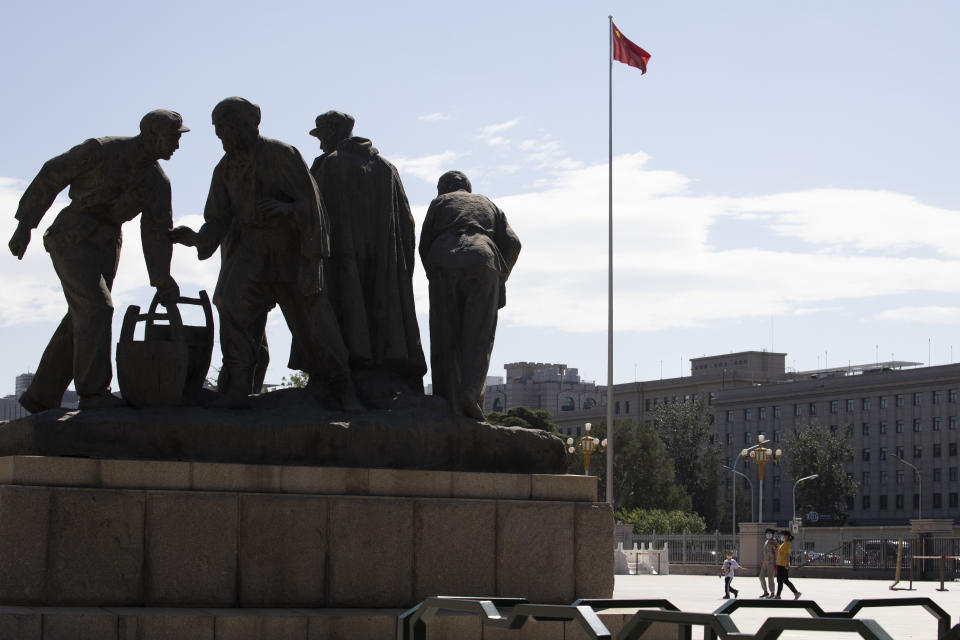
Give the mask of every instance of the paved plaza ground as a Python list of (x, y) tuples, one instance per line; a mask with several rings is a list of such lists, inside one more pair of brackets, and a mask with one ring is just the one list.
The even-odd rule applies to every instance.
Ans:
[[(914, 590), (889, 590), (892, 581), (795, 578), (791, 580), (802, 594), (800, 598), (814, 600), (825, 610), (841, 610), (853, 599), (903, 597), (930, 597), (951, 615), (951, 625), (960, 622), (960, 582), (946, 583), (948, 591), (938, 592), (939, 582), (914, 582)], [(718, 576), (627, 576), (617, 575), (615, 583), (614, 598), (665, 598), (684, 611), (711, 612), (723, 604), (723, 582)], [(874, 619), (896, 640), (936, 640), (936, 629), (934, 618), (920, 607), (898, 608), (864, 611), (857, 617)], [(733, 614), (733, 619), (742, 632), (755, 632), (765, 618), (772, 615), (789, 617), (807, 615), (801, 610), (761, 610), (741, 609)], [(733, 586), (740, 591), (740, 598), (757, 598), (762, 592), (758, 578), (738, 576), (733, 582)], [(817, 640), (848, 639), (858, 637), (851, 634), (791, 632), (781, 635), (782, 640)], [(793, 598), (785, 586), (783, 598)], [(907, 588), (910, 583), (902, 582), (897, 586)], [(694, 630), (694, 637), (700, 637), (700, 632)]]

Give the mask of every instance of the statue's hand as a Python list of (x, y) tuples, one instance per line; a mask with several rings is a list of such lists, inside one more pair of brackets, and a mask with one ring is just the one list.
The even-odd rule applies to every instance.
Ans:
[(285, 202), (270, 198), (263, 198), (257, 201), (256, 207), (256, 211), (262, 223), (275, 218), (280, 218), (292, 214), (294, 207), (294, 203)]
[(158, 286), (157, 288), (161, 303), (165, 308), (170, 309), (177, 304), (180, 295), (180, 291), (178, 286), (174, 279), (170, 276), (168, 276), (164, 283)]
[(178, 226), (168, 232), (168, 237), (172, 244), (181, 244), (187, 246), (197, 246), (199, 242), (199, 238), (198, 233), (186, 226)]
[(23, 224), (19, 224), (8, 244), (11, 253), (20, 260), (24, 255), (31, 238), (31, 229)]

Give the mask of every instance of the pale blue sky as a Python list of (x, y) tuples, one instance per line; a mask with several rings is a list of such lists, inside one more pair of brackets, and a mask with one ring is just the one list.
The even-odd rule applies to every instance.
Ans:
[[(220, 147), (209, 123), (212, 106), (227, 95), (243, 95), (263, 107), (262, 134), (296, 144), (309, 164), (320, 148), (307, 133), (316, 114), (335, 107), (356, 116), (356, 134), (366, 136), (399, 168), (418, 219), (434, 194), (436, 178), (447, 168), (465, 169), (476, 189), (499, 201), (524, 244), (501, 320), (491, 375), (513, 360), (562, 361), (601, 383), (606, 379), (605, 297), (608, 13), (625, 34), (653, 54), (647, 76), (618, 63), (614, 68), (616, 183), (616, 382), (650, 378), (690, 373), (686, 359), (704, 354), (763, 348), (773, 347), (802, 369), (893, 357), (926, 362), (929, 337), (933, 363), (946, 363), (958, 328), (960, 277), (956, 39), (960, 8), (956, 2), (834, 2), (776, 3), (766, 2), (642, 2), (330, 3), (318, 2), (12, 3), (0, 23), (0, 85), (5, 99), (0, 130), (0, 230), (9, 238), (18, 195), (45, 160), (90, 136), (134, 134), (141, 114), (158, 106), (178, 110), (192, 129), (165, 168), (173, 184), (175, 218), (197, 224)], [(34, 368), (65, 304), (37, 235), (24, 261), (0, 259), (0, 276), (8, 282), (0, 302), (5, 357), (0, 363), (0, 393), (12, 389), (15, 374)], [(149, 301), (134, 223), (129, 223), (117, 287), (115, 328), (125, 306)], [(185, 291), (212, 290), (218, 262), (197, 263), (191, 250), (178, 247), (173, 271)], [(270, 327), (274, 356), (268, 380), (286, 375), (287, 332), (277, 312)], [(429, 346), (425, 282), (418, 270), (417, 288), (423, 345)]]

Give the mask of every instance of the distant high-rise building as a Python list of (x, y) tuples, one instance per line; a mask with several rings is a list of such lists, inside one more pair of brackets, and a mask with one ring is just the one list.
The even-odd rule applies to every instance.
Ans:
[(27, 389), (31, 383), (34, 377), (34, 373), (24, 373), (16, 376), (15, 387), (15, 396), (18, 400)]

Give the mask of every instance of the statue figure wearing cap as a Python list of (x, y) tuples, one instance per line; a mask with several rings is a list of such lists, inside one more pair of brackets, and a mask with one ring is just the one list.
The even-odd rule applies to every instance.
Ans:
[(505, 305), (505, 284), (519, 255), (521, 244), (499, 207), (482, 195), (472, 193), (470, 181), (461, 171), (448, 171), (438, 180), (438, 195), (430, 204), (422, 226), (419, 250), (429, 282), (431, 355), (431, 371), (435, 395), (447, 398), (455, 413), (483, 420), (482, 397), (496, 330), (499, 309)]
[(212, 122), (226, 152), (214, 170), (204, 214), (205, 221), (199, 232), (179, 226), (170, 234), (174, 242), (196, 247), (201, 261), (221, 248), (221, 268), (213, 299), (219, 313), (223, 365), (218, 383), (223, 396), (218, 404), (243, 407), (249, 394), (256, 393), (257, 365), (262, 356), (265, 315), (278, 304), (292, 334), (290, 367), (306, 371), (310, 376), (309, 387), (320, 391), (324, 380), (346, 410), (362, 409), (354, 396), (346, 352), (334, 314), (324, 289), (323, 262), (330, 254), (330, 240), (325, 211), (315, 183), (301, 155), (293, 146), (259, 135), (260, 107), (240, 97), (222, 99), (213, 110)]
[(400, 391), (422, 394), (426, 367), (415, 310), (412, 281), (415, 259), (416, 229), (408, 201), (397, 169), (380, 154), (369, 139), (353, 136), (354, 117), (338, 111), (329, 111), (316, 117), (316, 127), (309, 134), (319, 138), (323, 154), (315, 159), (311, 171), (319, 188), (331, 222), (331, 255), (326, 273), (332, 302), (340, 324), (357, 385), (364, 400), (381, 406)]
[(80, 398), (80, 409), (119, 407), (127, 403), (109, 393), (112, 371), (110, 359), (113, 306), (111, 290), (119, 258), (122, 224), (140, 214), (143, 251), (151, 285), (157, 288), (163, 304), (176, 304), (180, 289), (169, 273), (172, 249), (168, 234), (172, 226), (171, 193), (170, 182), (157, 160), (170, 158), (179, 145), (181, 133), (188, 131), (177, 112), (157, 109), (145, 115), (140, 122), (140, 134), (132, 137), (107, 137), (90, 139), (45, 163), (22, 197), (15, 217), (19, 224), (8, 245), (18, 259), (23, 257), (34, 230), (59, 193), (68, 186), (71, 203), (60, 212), (42, 238), (61, 283), (69, 309), (46, 347), (32, 382), (19, 401), (28, 411), (37, 412), (58, 407), (71, 379)]

